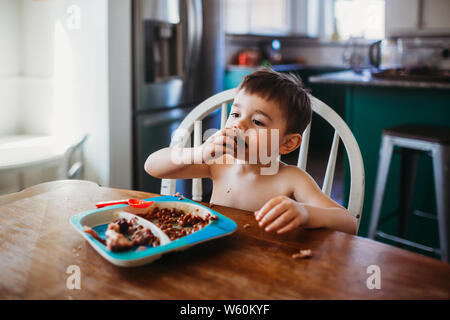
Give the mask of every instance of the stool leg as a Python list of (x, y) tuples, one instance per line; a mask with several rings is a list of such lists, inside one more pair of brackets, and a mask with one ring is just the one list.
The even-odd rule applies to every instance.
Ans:
[(419, 157), (419, 153), (414, 150), (406, 148), (402, 148), (401, 151), (402, 162), (401, 175), (399, 207), (398, 218), (398, 237), (406, 239), (409, 217), (412, 212), (413, 197), (414, 193), (414, 189), (416, 178), (417, 172), (417, 168)]
[(390, 165), (393, 149), (393, 144), (390, 138), (386, 136), (382, 136), (382, 145), (380, 149), (378, 169), (377, 173), (375, 191), (372, 205), (371, 214), (371, 218), (369, 230), (369, 238), (374, 239), (375, 237), (377, 227), (381, 209), (385, 188)]
[(449, 173), (450, 147), (439, 145), (433, 149), (433, 162), (436, 198), (437, 200), (437, 210), (439, 234), (440, 243), (441, 259), (446, 262), (449, 262), (449, 236), (450, 232), (449, 217), (449, 191), (448, 186)]

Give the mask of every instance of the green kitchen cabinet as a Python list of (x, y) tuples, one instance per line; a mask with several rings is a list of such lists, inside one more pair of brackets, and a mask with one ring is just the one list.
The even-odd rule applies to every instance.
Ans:
[(231, 66), (226, 69), (225, 73), (224, 82), (224, 86), (225, 90), (226, 90), (238, 87), (244, 77), (253, 72), (257, 69), (256, 68), (250, 67), (243, 67)]

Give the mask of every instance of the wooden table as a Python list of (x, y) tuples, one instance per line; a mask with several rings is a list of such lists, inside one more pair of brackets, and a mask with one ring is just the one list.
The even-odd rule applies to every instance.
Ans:
[[(71, 180), (45, 183), (26, 189), (21, 192), (0, 197), (0, 299), (221, 299), (417, 299), (450, 299), (450, 265), (433, 259), (367, 239), (327, 230), (303, 230), (284, 236), (269, 234), (258, 228), (251, 213), (214, 205), (214, 209), (236, 221), (238, 228), (233, 235), (198, 245), (182, 252), (171, 253), (147, 266), (135, 268), (118, 268), (107, 262), (81, 237), (69, 223), (69, 218), (79, 212), (93, 209), (95, 202), (131, 197), (147, 198), (155, 195), (137, 191), (103, 188), (91, 182)], [(81, 271), (81, 290), (70, 290), (66, 288), (67, 268), (71, 265), (78, 265)], [(367, 267), (371, 265), (379, 265), (381, 272), (381, 289), (368, 290), (366, 283), (368, 276)], [(290, 256), (300, 249), (313, 249), (314, 256), (310, 259), (295, 260)], [(250, 228), (242, 227), (248, 223)]]

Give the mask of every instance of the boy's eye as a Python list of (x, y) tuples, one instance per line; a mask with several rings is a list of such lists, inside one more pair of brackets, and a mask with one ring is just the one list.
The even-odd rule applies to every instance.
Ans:
[(238, 113), (237, 113), (231, 113), (230, 116), (235, 118), (240, 116), (239, 115)]
[(265, 126), (264, 123), (261, 122), (255, 119), (254, 118), (253, 123), (254, 123), (258, 126)]

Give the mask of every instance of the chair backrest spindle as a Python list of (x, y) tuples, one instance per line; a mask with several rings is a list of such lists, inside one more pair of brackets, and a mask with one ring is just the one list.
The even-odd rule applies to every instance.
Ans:
[(228, 116), (228, 104), (226, 103), (222, 103), (221, 108), (221, 122), (220, 129), (224, 129), (225, 127)]
[(309, 124), (305, 130), (302, 136), (302, 141), (300, 149), (298, 161), (297, 166), (302, 169), (306, 170), (307, 161), (309, 146), (310, 135), (311, 129), (311, 124)]
[[(192, 179), (192, 196), (194, 201), (201, 201), (202, 199), (202, 179), (200, 178), (196, 178)], [(200, 146), (202, 142), (202, 121), (197, 119), (194, 123), (194, 142), (193, 146), (196, 147)]]
[(339, 134), (335, 131), (332, 144), (326, 171), (323, 184), (322, 191), (323, 192), (328, 196), (332, 195), (331, 194), (332, 187), (334, 176), (338, 151), (340, 138), (339, 139)]

